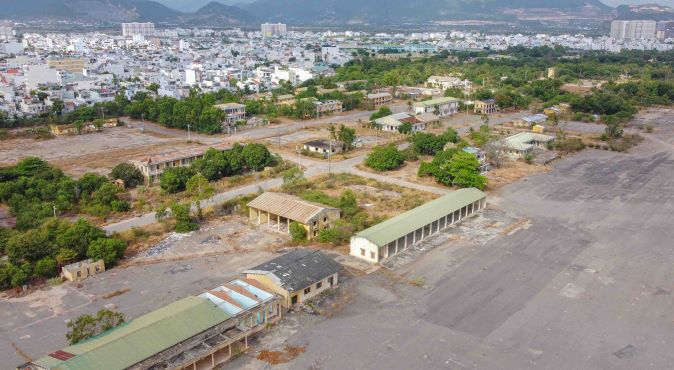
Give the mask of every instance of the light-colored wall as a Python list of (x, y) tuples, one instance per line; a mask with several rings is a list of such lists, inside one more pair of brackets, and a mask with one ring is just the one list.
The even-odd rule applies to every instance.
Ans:
[[(350, 241), (350, 255), (371, 263), (375, 263), (379, 261), (378, 250), (378, 246), (368, 240), (368, 239), (356, 236), (353, 236)], [(361, 249), (365, 250), (365, 256), (362, 255)], [(372, 252), (374, 252), (374, 258), (372, 258)]]
[[(259, 282), (267, 288), (282, 297), (281, 304), (284, 308), (291, 308), (291, 298), (296, 295), (298, 296), (298, 303), (303, 303), (330, 288), (330, 284), (328, 282), (329, 276), (310, 285), (310, 292), (304, 295), (304, 291), (307, 287), (303, 288), (297, 292), (289, 292), (277, 284), (274, 280), (267, 276), (262, 274), (256, 274), (248, 273), (245, 277), (253, 279)], [(333, 278), (333, 287), (337, 286), (338, 282), (338, 273), (331, 275)], [(318, 282), (322, 283), (321, 288), (315, 288)]]

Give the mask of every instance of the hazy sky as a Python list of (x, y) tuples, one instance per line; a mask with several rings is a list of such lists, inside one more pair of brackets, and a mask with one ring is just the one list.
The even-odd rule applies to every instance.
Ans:
[[(184, 11), (193, 11), (214, 0), (156, 0), (173, 8)], [(674, 7), (674, 0), (599, 0), (613, 7), (624, 4), (641, 4), (654, 3)], [(226, 4), (249, 3), (255, 0), (217, 0), (220, 2)]]

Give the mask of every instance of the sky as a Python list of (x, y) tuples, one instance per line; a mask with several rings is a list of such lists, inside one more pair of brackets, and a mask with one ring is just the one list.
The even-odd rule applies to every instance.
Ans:
[[(193, 11), (198, 9), (212, 1), (213, 0), (156, 0), (172, 8), (183, 11)], [(655, 3), (667, 6), (674, 7), (674, 0), (599, 0), (606, 4), (613, 7), (624, 4), (642, 4)], [(253, 2), (255, 0), (218, 0), (219, 2), (230, 5)]]

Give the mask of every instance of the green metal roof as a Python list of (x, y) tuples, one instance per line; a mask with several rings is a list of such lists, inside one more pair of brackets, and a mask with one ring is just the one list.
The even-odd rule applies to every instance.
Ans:
[(461, 100), (456, 98), (450, 97), (441, 97), (429, 100), (414, 103), (414, 106), (422, 106), (426, 107), (451, 102), (457, 102)]
[(194, 336), (228, 319), (231, 316), (219, 308), (209, 300), (193, 296), (185, 298), (142, 316), (98, 336), (62, 350), (76, 356), (64, 361), (48, 356), (36, 361), (40, 365), (51, 369), (68, 370), (105, 369), (107, 370), (125, 369), (170, 347)]
[(356, 237), (362, 237), (381, 247), (431, 223), (461, 208), (485, 197), (486, 193), (474, 188), (467, 188), (458, 190), (443, 196), (434, 200), (360, 232), (356, 234)]

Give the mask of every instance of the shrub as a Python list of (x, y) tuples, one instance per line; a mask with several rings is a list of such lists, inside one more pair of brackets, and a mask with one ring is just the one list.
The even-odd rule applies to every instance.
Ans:
[(579, 151), (585, 148), (585, 145), (580, 138), (567, 138), (569, 139), (559, 140), (553, 143), (553, 147), (563, 152), (572, 152)]
[(367, 166), (376, 170), (381, 171), (393, 170), (399, 168), (404, 162), (404, 154), (397, 149), (395, 145), (388, 145), (374, 148), (372, 152), (366, 157), (365, 163)]
[(161, 175), (160, 178), (160, 188), (169, 193), (176, 193), (185, 190), (187, 182), (194, 174), (194, 170), (190, 168), (186, 167), (174, 167), (166, 169)]
[(45, 257), (37, 262), (35, 266), (34, 273), (38, 276), (44, 278), (49, 278), (55, 276), (57, 273), (57, 263), (55, 259), (51, 257)]
[(179, 204), (175, 203), (171, 207), (172, 216), (176, 219), (175, 231), (179, 233), (184, 233), (192, 231), (197, 229), (198, 225), (192, 219), (190, 215), (190, 204)]
[(127, 245), (121, 240), (105, 238), (100, 238), (93, 242), (89, 247), (87, 251), (87, 257), (96, 260), (102, 259), (106, 266), (111, 266), (119, 258), (123, 256)]
[(298, 222), (294, 221), (293, 223), (292, 221), (289, 227), (290, 229), (290, 234), (293, 241), (298, 242), (302, 242), (306, 240), (307, 238), (307, 232), (304, 226)]

